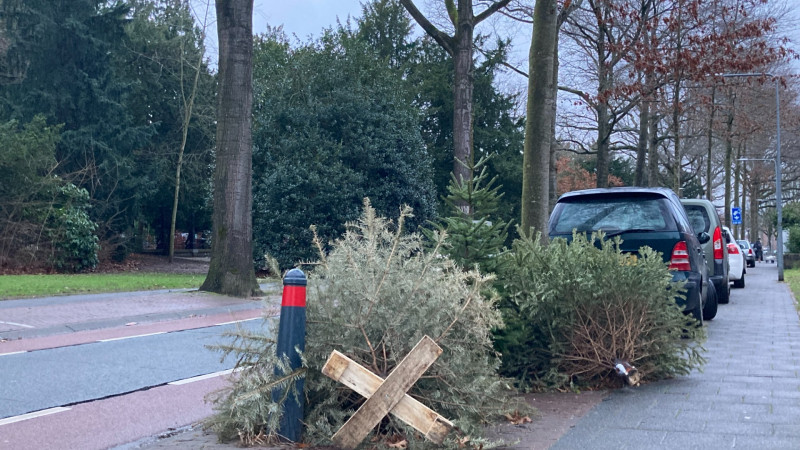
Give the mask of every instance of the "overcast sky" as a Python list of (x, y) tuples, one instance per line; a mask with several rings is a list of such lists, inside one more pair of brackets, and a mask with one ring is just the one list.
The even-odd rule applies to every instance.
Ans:
[(290, 37), (295, 33), (303, 42), (310, 36), (319, 37), (322, 29), (335, 25), (338, 17), (343, 24), (349, 15), (354, 18), (361, 15), (360, 0), (255, 0), (253, 19), (254, 34), (265, 32), (267, 24), (271, 26), (283, 25), (285, 31)]

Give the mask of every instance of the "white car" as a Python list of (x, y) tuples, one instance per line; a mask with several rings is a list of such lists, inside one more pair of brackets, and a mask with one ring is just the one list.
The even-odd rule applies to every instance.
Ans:
[(723, 233), (727, 242), (729, 269), (729, 281), (733, 282), (733, 287), (738, 288), (745, 288), (745, 280), (746, 266), (744, 253), (735, 240), (731, 231), (727, 227), (723, 227)]

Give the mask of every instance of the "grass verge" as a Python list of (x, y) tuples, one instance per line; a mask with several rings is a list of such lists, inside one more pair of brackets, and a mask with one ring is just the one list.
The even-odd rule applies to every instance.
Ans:
[(0, 299), (5, 299), (91, 293), (118, 292), (165, 289), (190, 288), (198, 288), (205, 278), (205, 275), (193, 274), (135, 273), (121, 273), (117, 274), (83, 274), (67, 275), (63, 274), (41, 275), (0, 275)]
[(789, 286), (794, 296), (795, 302), (795, 307), (800, 311), (800, 303), (798, 303), (798, 299), (800, 299), (800, 269), (792, 269), (784, 271), (784, 280)]

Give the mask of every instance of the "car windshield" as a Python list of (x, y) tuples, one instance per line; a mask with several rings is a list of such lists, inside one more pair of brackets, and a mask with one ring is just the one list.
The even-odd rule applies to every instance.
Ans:
[(689, 221), (696, 234), (703, 232), (709, 232), (711, 221), (705, 208), (698, 205), (684, 205)]
[(552, 225), (551, 233), (562, 234), (568, 234), (575, 230), (582, 232), (587, 232), (603, 230), (611, 234), (619, 234), (626, 231), (659, 231), (667, 228), (665, 214), (661, 209), (662, 199), (634, 197), (609, 198), (582, 198), (578, 201), (569, 201), (563, 202), (556, 223)]
[(745, 240), (740, 240), (736, 242), (738, 243), (740, 247), (746, 249), (750, 247), (749, 242)]

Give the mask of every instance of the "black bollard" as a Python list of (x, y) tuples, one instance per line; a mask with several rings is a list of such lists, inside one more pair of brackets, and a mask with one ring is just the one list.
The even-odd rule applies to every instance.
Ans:
[[(302, 367), (301, 358), (295, 348), (304, 351), (305, 343), (306, 317), (306, 288), (307, 280), (305, 274), (300, 270), (295, 268), (289, 271), (284, 278), (284, 285), (277, 343), (277, 354), (280, 359), (288, 356), (291, 372)], [(293, 442), (299, 442), (302, 434), (302, 423), (304, 411), (304, 376), (295, 382), (297, 396), (290, 392), (284, 402), (279, 434), (284, 438)], [(274, 402), (279, 402), (284, 393), (284, 389), (275, 389), (272, 394)], [(275, 375), (279, 377), (285, 374), (276, 366)]]

